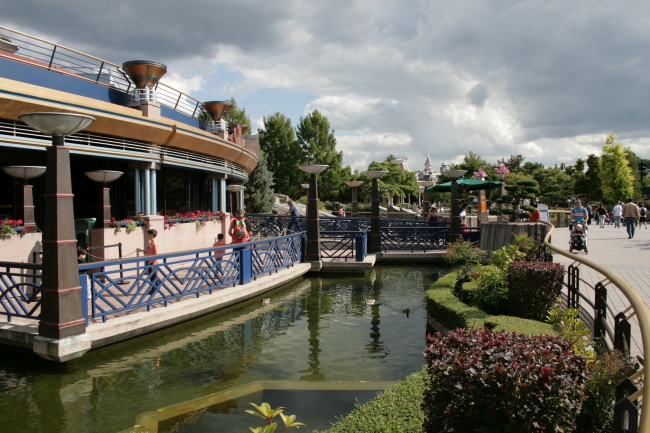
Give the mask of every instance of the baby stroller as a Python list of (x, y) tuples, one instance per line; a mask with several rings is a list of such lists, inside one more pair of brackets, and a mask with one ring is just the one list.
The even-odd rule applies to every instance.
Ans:
[(570, 252), (577, 251), (583, 251), (584, 249), (585, 254), (588, 254), (587, 238), (587, 226), (581, 221), (572, 221), (569, 226), (570, 234)]

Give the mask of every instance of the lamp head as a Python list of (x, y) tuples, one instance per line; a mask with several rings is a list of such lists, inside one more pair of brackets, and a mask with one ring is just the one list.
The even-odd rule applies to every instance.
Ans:
[(351, 187), (354, 188), (361, 186), (364, 182), (362, 181), (347, 181), (346, 184)]
[(31, 127), (46, 135), (55, 136), (66, 136), (84, 129), (96, 119), (92, 117), (84, 115), (70, 113), (54, 112), (35, 112), (31, 113), (25, 113), (18, 116), (21, 120)]
[(364, 171), (363, 174), (373, 179), (378, 179), (384, 176), (384, 175), (388, 173), (388, 171)]
[(298, 167), (303, 171), (310, 174), (317, 174), (322, 172), (326, 170), (329, 166), (330, 165), (302, 165)]

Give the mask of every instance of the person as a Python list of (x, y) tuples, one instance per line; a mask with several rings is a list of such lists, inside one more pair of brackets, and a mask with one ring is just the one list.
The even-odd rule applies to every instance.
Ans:
[(541, 218), (541, 214), (539, 210), (538, 208), (537, 210), (537, 205), (534, 205), (535, 209), (531, 214), (530, 219), (529, 217), (529, 222), (536, 222)]
[(582, 205), (582, 201), (578, 200), (575, 207), (571, 209), (571, 213), (570, 211), (572, 221), (581, 222), (585, 222), (587, 217), (587, 211)]
[[(218, 234), (218, 235), (213, 244), (214, 249), (215, 248), (226, 245), (225, 238), (223, 234)], [(214, 257), (216, 261), (222, 260), (224, 254), (224, 250), (220, 250), (216, 252), (214, 252)]]
[(608, 213), (607, 209), (604, 206), (602, 202), (598, 204), (598, 208), (596, 209), (596, 213), (598, 217), (598, 220), (600, 228), (604, 228), (605, 220)]
[(300, 226), (298, 220), (299, 214), (297, 208), (292, 200), (288, 200), (287, 204), (289, 205), (289, 211), (284, 215), (288, 215), (292, 216), (291, 221), (288, 228), (288, 233), (293, 233), (300, 232)]
[(419, 204), (415, 203), (413, 204), (413, 208), (415, 215), (415, 219), (417, 220), (421, 219), (421, 210), (418, 205)]
[[(146, 239), (147, 247), (144, 249), (137, 249), (137, 251), (140, 251), (146, 256), (158, 255), (158, 247), (155, 239), (157, 236), (157, 230), (151, 229), (146, 232)], [(148, 275), (151, 282), (151, 287), (147, 294), (150, 295), (154, 294), (158, 282), (157, 271), (155, 266), (151, 266), (157, 264), (157, 259), (153, 259), (146, 262), (150, 265), (147, 270)]]
[(640, 202), (638, 206), (639, 206), (640, 217), (639, 222), (639, 229), (642, 223), (645, 227), (646, 230), (647, 228), (647, 224), (646, 219), (647, 209), (644, 204), (643, 202)]
[(463, 204), (461, 208), (460, 215), (461, 222), (461, 226), (465, 224), (466, 223), (466, 219), (467, 211), (466, 213), (467, 208), (467, 204)]
[(623, 208), (622, 216), (624, 217), (627, 231), (628, 235), (628, 239), (633, 239), (635, 232), (635, 225), (636, 221), (640, 219), (640, 211), (638, 207), (632, 200), (632, 198), (628, 198), (626, 203)]
[(248, 242), (251, 237), (251, 228), (250, 223), (246, 217), (244, 209), (238, 209), (236, 213), (238, 215), (231, 222), (228, 234), (232, 237), (232, 244), (236, 244)]
[(615, 228), (620, 228), (621, 226), (621, 219), (623, 210), (622, 203), (619, 201), (614, 207), (612, 213), (613, 211), (613, 216)]
[(439, 218), (436, 207), (431, 207), (427, 219), (427, 226), (433, 227), (437, 227), (438, 226)]
[(345, 217), (345, 212), (343, 206), (340, 206), (338, 210), (338, 216), (341, 217)]
[[(90, 300), (91, 298), (91, 288), (90, 281), (89, 270), (79, 270), (79, 274), (80, 278), (85, 278), (86, 282), (86, 287), (87, 299)], [(78, 264), (86, 264), (86, 257), (87, 253), (85, 249), (81, 247), (77, 247), (78, 257)]]

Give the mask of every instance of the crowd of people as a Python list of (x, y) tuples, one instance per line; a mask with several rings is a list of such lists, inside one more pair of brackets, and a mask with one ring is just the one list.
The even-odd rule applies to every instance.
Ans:
[(603, 228), (607, 225), (614, 225), (615, 228), (621, 228), (624, 223), (626, 228), (629, 240), (634, 237), (636, 229), (643, 227), (647, 230), (647, 208), (644, 202), (635, 203), (632, 198), (628, 198), (626, 203), (619, 201), (609, 209), (601, 202), (596, 206), (592, 206), (587, 203), (585, 207), (579, 199), (575, 207), (571, 209), (571, 220), (578, 222), (583, 222), (589, 226), (593, 220), (597, 221), (599, 228)]

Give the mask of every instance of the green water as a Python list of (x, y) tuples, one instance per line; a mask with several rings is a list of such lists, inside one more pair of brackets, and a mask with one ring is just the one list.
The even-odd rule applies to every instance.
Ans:
[[(131, 427), (137, 414), (182, 402), (253, 381), (398, 381), (422, 366), (426, 323), (425, 290), (437, 276), (437, 268), (384, 266), (375, 268), (368, 277), (309, 277), (271, 293), (271, 304), (265, 306), (253, 301), (192, 322), (107, 348), (90, 352), (80, 360), (63, 365), (46, 362), (26, 352), (6, 350), (0, 352), (0, 423), (2, 432), (115, 432)], [(377, 307), (364, 306), (364, 297), (384, 303)], [(287, 413), (299, 414), (298, 408), (288, 408)], [(410, 317), (401, 312), (403, 308), (410, 308)]]

